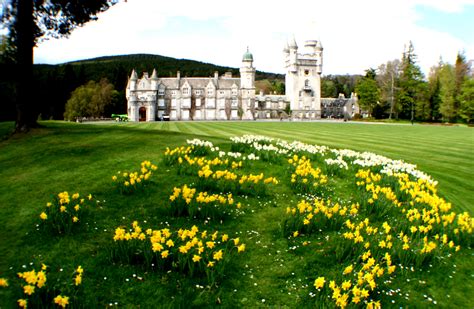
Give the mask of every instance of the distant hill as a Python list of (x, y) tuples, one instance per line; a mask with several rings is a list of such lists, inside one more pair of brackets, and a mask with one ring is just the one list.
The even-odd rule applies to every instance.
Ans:
[[(90, 68), (85, 71), (103, 71), (111, 67), (120, 67), (129, 72), (134, 68), (140, 76), (140, 72), (152, 72), (155, 68), (159, 77), (172, 77), (176, 76), (177, 71), (181, 71), (181, 76), (185, 77), (198, 77), (213, 76), (216, 70), (221, 74), (228, 72), (232, 72), (234, 76), (239, 76), (239, 68), (234, 68), (216, 65), (188, 59), (178, 59), (159, 55), (147, 54), (132, 54), (128, 55), (108, 56), (70, 62), (63, 64), (80, 65)], [(267, 79), (284, 79), (284, 75), (260, 71), (256, 71), (256, 80)]]

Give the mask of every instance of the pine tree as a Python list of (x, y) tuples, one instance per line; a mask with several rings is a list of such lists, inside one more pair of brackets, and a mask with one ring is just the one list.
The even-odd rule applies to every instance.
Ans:
[(426, 99), (426, 83), (420, 68), (416, 63), (416, 56), (412, 42), (410, 41), (408, 49), (404, 51), (402, 59), (400, 81), (400, 89), (397, 101), (400, 114), (399, 113), (400, 118), (415, 120), (415, 110), (424, 110), (426, 105), (425, 103)]

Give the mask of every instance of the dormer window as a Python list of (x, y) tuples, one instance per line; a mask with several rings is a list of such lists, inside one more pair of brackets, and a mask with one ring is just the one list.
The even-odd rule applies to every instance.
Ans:
[(189, 93), (189, 88), (183, 88), (182, 91), (183, 95), (188, 95)]
[(208, 88), (207, 90), (207, 94), (208, 96), (212, 96), (213, 94), (213, 89), (212, 88)]
[(163, 88), (159, 88), (158, 93), (158, 95), (164, 95), (165, 93), (165, 89)]

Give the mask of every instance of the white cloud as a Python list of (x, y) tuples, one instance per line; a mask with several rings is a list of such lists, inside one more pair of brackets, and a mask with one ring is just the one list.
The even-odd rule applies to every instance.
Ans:
[[(223, 65), (238, 67), (243, 53), (248, 45), (254, 55), (255, 65), (259, 70), (283, 73), (282, 50), (285, 40), (294, 34), (301, 47), (305, 39), (320, 39), (324, 47), (324, 74), (363, 74), (364, 70), (401, 56), (405, 44), (412, 40), (422, 68), (427, 73), (430, 66), (436, 64), (440, 55), (447, 61), (453, 61), (457, 50), (466, 50), (468, 58), (473, 58), (474, 46), (466, 44), (449, 33), (422, 28), (416, 24), (420, 19), (415, 10), (417, 5), (423, 5), (447, 12), (459, 12), (466, 5), (474, 5), (474, 0), (429, 1), (421, 0), (382, 1), (378, 0), (344, 1), (311, 1), (307, 0), (279, 1), (257, 1), (243, 0), (235, 2), (204, 0), (198, 1), (185, 0), (176, 1), (130, 0), (126, 3), (120, 3), (99, 16), (99, 20), (74, 31), (68, 39), (51, 40), (42, 44), (35, 52), (37, 62), (56, 63), (105, 55), (133, 53), (153, 53), (179, 58), (186, 58)], [(195, 25), (204, 25), (209, 22), (207, 30), (197, 29)], [(178, 29), (172, 29), (176, 22), (180, 23)]]

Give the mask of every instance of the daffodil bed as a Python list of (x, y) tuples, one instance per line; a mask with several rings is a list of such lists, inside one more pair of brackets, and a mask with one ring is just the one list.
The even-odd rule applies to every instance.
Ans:
[[(60, 267), (37, 252), (33, 262), (18, 269), (11, 268), (12, 276), (4, 276), (0, 280), (1, 289), (9, 289), (20, 307), (37, 306), (81, 307), (150, 304), (150, 300), (141, 301), (137, 294), (159, 299), (154, 305), (158, 306), (186, 304), (200, 306), (224, 305), (228, 306), (283, 305), (313, 307), (358, 307), (403, 306), (436, 304), (440, 301), (425, 293), (422, 299), (413, 289), (413, 279), (421, 286), (435, 286), (441, 284), (442, 272), (456, 267), (452, 261), (465, 250), (470, 250), (474, 220), (467, 212), (456, 213), (449, 202), (438, 196), (436, 181), (413, 165), (371, 153), (363, 153), (251, 135), (232, 138), (222, 149), (211, 142), (198, 139), (188, 140), (186, 145), (168, 148), (155, 162), (145, 161), (132, 171), (110, 171), (111, 185), (110, 201), (103, 201), (88, 193), (60, 191), (45, 203), (44, 211), (38, 214), (36, 227), (31, 226), (31, 233), (42, 239), (53, 237), (64, 245), (63, 239), (79, 238), (86, 242), (88, 233), (94, 233), (94, 221), (110, 203), (120, 203), (121, 207), (135, 207), (126, 202), (131, 196), (144, 195), (147, 207), (141, 207), (140, 221), (123, 217), (121, 224), (104, 228), (105, 241), (88, 244), (94, 254), (90, 260)], [(112, 265), (119, 272), (134, 272), (125, 282), (137, 282), (134, 287), (112, 284), (110, 294), (115, 295), (132, 295), (133, 301), (115, 302), (108, 298), (107, 273), (102, 273), (105, 264)], [(258, 283), (266, 284), (277, 292), (271, 295), (257, 295), (249, 290), (258, 290), (257, 273), (265, 278)], [(158, 293), (170, 295), (169, 303), (153, 293), (155, 285)], [(285, 254), (271, 248), (276, 242), (279, 248), (285, 247)], [(244, 222), (247, 230), (239, 230)], [(239, 296), (250, 294), (253, 299)], [(261, 233), (267, 236), (262, 243)], [(86, 284), (89, 275), (92, 283)]]

